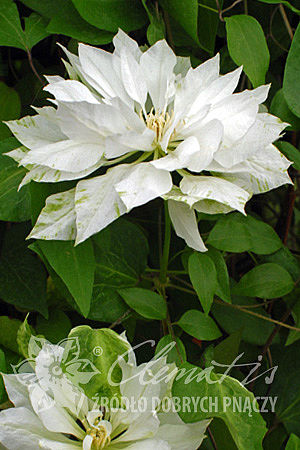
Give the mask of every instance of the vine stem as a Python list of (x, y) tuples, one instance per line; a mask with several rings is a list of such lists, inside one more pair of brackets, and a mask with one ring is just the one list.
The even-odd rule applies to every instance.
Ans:
[(163, 252), (161, 260), (160, 273), (160, 281), (162, 284), (166, 284), (167, 280), (167, 275), (169, 260), (170, 247), (171, 237), (171, 222), (168, 210), (167, 202), (166, 201), (164, 205), (165, 217), (165, 231), (163, 248)]
[[(300, 328), (283, 323), (279, 321), (255, 312), (249, 310), (244, 306), (227, 303), (222, 301), (218, 299), (214, 299), (214, 302), (221, 304), (226, 307), (230, 307), (238, 310), (242, 312), (247, 314), (252, 315), (261, 319), (281, 326), (282, 327), (286, 328), (300, 332)], [(181, 291), (189, 293), (195, 296), (197, 296), (197, 294), (191, 289), (184, 288), (180, 286), (174, 284), (169, 284), (168, 286), (175, 289), (181, 290)]]
[(285, 10), (283, 5), (281, 4), (280, 3), (279, 9), (286, 27), (286, 28), (291, 40), (293, 40), (294, 35)]
[(45, 83), (37, 71), (33, 62), (33, 60), (31, 52), (28, 48), (27, 50), (27, 53), (28, 61), (32, 71), (36, 77), (44, 87)]
[(171, 237), (171, 220), (169, 215), (167, 202), (165, 200), (164, 204), (165, 220), (164, 240), (163, 247), (163, 251), (160, 263), (159, 285), (157, 288), (160, 294), (161, 294), (165, 301), (167, 309), (167, 314), (166, 319), (163, 323), (164, 332), (167, 331), (170, 335), (175, 343), (175, 347), (179, 357), (179, 358), (183, 364), (183, 359), (178, 346), (172, 324), (168, 308), (166, 291), (166, 287), (168, 280), (168, 270), (170, 249)]

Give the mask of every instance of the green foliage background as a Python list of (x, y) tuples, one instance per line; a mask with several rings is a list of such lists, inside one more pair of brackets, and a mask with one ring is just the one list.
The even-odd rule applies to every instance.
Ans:
[[(236, 212), (224, 216), (199, 214), (199, 225), (209, 249), (204, 255), (193, 252), (172, 232), (169, 259), (163, 250), (165, 220), (162, 201), (158, 200), (137, 209), (76, 248), (72, 242), (25, 241), (31, 227), (49, 194), (72, 186), (72, 182), (58, 185), (32, 183), (16, 192), (25, 170), (3, 155), (18, 144), (4, 123), (0, 123), (0, 219), (1, 243), (0, 266), (0, 370), (5, 371), (25, 356), (24, 343), (30, 333), (44, 336), (52, 342), (60, 342), (78, 323), (98, 328), (108, 326), (120, 332), (125, 329), (133, 344), (155, 338), (159, 349), (172, 340), (177, 342), (176, 349), (169, 354), (169, 361), (207, 368), (213, 359), (222, 364), (230, 364), (240, 353), (244, 353), (238, 364), (254, 362), (262, 355), (262, 366), (254, 375), (258, 375), (274, 366), (278, 366), (273, 384), (267, 385), (263, 376), (246, 386), (257, 396), (278, 396), (275, 413), (249, 416), (231, 411), (215, 418), (210, 428), (210, 435), (201, 448), (227, 450), (300, 448), (300, 297), (299, 231), (300, 215), (299, 188), (300, 153), (299, 148), (300, 112), (300, 1), (258, 0), (93, 0), (0, 0), (0, 121), (8, 120), (35, 113), (29, 105), (42, 106), (47, 105), (44, 74), (66, 74), (58, 41), (75, 53), (79, 41), (112, 51), (112, 37), (120, 27), (143, 45), (150, 45), (165, 37), (177, 55), (190, 56), (194, 67), (220, 51), (223, 74), (242, 64), (245, 69), (238, 89), (253, 88), (265, 83), (273, 83), (267, 106), (269, 111), (290, 124), (283, 138), (275, 144), (293, 163), (289, 171), (295, 186), (286, 186), (252, 199), (247, 206), (247, 218)], [(202, 383), (189, 385), (189, 394), (219, 396), (234, 395), (253, 396), (235, 380), (243, 380), (249, 372), (249, 367), (234, 368), (224, 384), (212, 387)], [(173, 387), (176, 395), (186, 395), (186, 386), (179, 382)], [(139, 358), (144, 361), (152, 357), (152, 350), (145, 347)], [(183, 416), (186, 421), (202, 420), (203, 414)], [(7, 402), (4, 387), (0, 385), (1, 403)], [(224, 370), (220, 366), (214, 373), (216, 380)], [(23, 323), (29, 312), (28, 322)]]

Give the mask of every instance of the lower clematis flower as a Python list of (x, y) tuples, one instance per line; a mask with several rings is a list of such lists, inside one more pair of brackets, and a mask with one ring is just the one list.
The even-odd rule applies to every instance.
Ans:
[(58, 76), (47, 77), (49, 84), (45, 89), (54, 96), (54, 106), (37, 109), (38, 114), (6, 123), (23, 146), (7, 154), (28, 170), (21, 186), (33, 180), (37, 182), (56, 182), (66, 180), (79, 180), (73, 189), (49, 196), (30, 237), (41, 239), (76, 240), (77, 245), (104, 228), (123, 214), (158, 197), (166, 199), (175, 231), (191, 247), (199, 251), (206, 250), (198, 230), (196, 211), (208, 214), (225, 213), (235, 210), (245, 213), (245, 205), (252, 195), (268, 191), (291, 181), (287, 172), (290, 163), (273, 144), (287, 125), (278, 118), (260, 110), (260, 106), (267, 98), (269, 85), (234, 94), (241, 74), (241, 67), (225, 75), (219, 75), (219, 54), (193, 69), (188, 58), (177, 57), (163, 39), (142, 53), (135, 41), (120, 30), (114, 39), (115, 51), (111, 53), (83, 44), (79, 44), (79, 57), (65, 50), (70, 62), (65, 63), (71, 79), (66, 80)]
[[(57, 362), (62, 359), (63, 347), (46, 342), (38, 353), (31, 373), (16, 373), (3, 376), (8, 396), (15, 407), (0, 412), (0, 442), (9, 450), (19, 449), (30, 450), (42, 448), (52, 450), (74, 450), (78, 449), (89, 450), (111, 449), (118, 450), (124, 449), (133, 450), (196, 450), (202, 443), (205, 431), (210, 421), (206, 420), (191, 424), (185, 424), (174, 411), (164, 412), (161, 407), (163, 399), (169, 397), (173, 376), (168, 381), (155, 379), (155, 375), (164, 370), (174, 370), (174, 365), (168, 365), (165, 357), (158, 358), (151, 366), (151, 371), (146, 368), (146, 364), (137, 366), (133, 350), (129, 351), (127, 363), (123, 357), (117, 361), (122, 370), (122, 379), (120, 383), (121, 399), (128, 398), (135, 407), (104, 407), (102, 401), (88, 398), (80, 388), (61, 377)], [(47, 375), (46, 367), (53, 372), (53, 361), (55, 361), (56, 382)], [(143, 399), (143, 407), (137, 409), (140, 399)], [(143, 382), (139, 382), (141, 373), (143, 377)]]

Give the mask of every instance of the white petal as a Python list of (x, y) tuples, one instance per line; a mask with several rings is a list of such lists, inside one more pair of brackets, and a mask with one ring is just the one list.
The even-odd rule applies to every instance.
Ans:
[[(115, 439), (113, 443), (120, 443), (134, 441), (138, 441), (142, 439), (146, 439), (154, 437), (159, 427), (159, 421), (156, 416), (156, 414), (150, 411), (151, 412), (146, 412), (140, 413), (136, 420), (124, 415), (126, 422), (129, 425), (127, 429), (120, 437)], [(149, 404), (154, 397), (147, 399), (145, 401), (149, 400)]]
[(125, 103), (118, 98), (115, 98), (111, 100), (112, 107), (113, 106), (120, 111), (122, 115), (127, 122), (127, 128), (132, 130), (138, 133), (143, 133), (147, 128), (144, 121), (140, 117), (132, 107), (130, 107)]
[(8, 156), (13, 159), (19, 164), (20, 164), (22, 160), (27, 153), (28, 153), (28, 149), (26, 147), (22, 146), (7, 153), (4, 153), (4, 155)]
[(173, 70), (176, 64), (176, 56), (168, 45), (165, 40), (162, 40), (157, 42), (144, 53), (142, 55), (140, 61), (151, 99), (156, 110), (163, 111), (166, 106), (169, 94), (170, 85), (174, 82), (174, 77)]
[(269, 145), (260, 153), (255, 155), (247, 160), (228, 169), (214, 167), (216, 168), (216, 172), (220, 172), (220, 176), (255, 194), (263, 193), (285, 184), (293, 184), (288, 174), (287, 170), (291, 163), (278, 150), (274, 145)]
[[(64, 408), (59, 405), (55, 398), (55, 391), (54, 394), (54, 399), (47, 394), (37, 383), (31, 391), (30, 389), (30, 396), (32, 407), (42, 422), (47, 431), (72, 435), (82, 440), (85, 434), (81, 427), (77, 424), (76, 420), (77, 418), (73, 416)], [(53, 392), (56, 387), (49, 384), (48, 389)]]
[(133, 167), (127, 175), (123, 177), (123, 179), (115, 185), (115, 188), (126, 207), (128, 212), (133, 208), (144, 204), (170, 191), (172, 187), (172, 180), (169, 172), (157, 169), (150, 163), (141, 163)]
[[(205, 437), (205, 432), (211, 420), (205, 420), (195, 423), (190, 424), (186, 424), (180, 420), (178, 415), (171, 412), (172, 413), (165, 413), (159, 415), (160, 420), (163, 419), (163, 423), (160, 427), (155, 437), (165, 439), (169, 444), (172, 450), (196, 450), (200, 446), (202, 442)], [(179, 419), (178, 423), (172, 423), (174, 417), (170, 417), (170, 425), (168, 421), (169, 416), (174, 416), (176, 415)]]
[(186, 76), (187, 73), (191, 67), (191, 64), (190, 57), (186, 57), (178, 56), (176, 58), (177, 61), (176, 64), (174, 68), (174, 73), (177, 75), (181, 75), (182, 77)]
[(105, 158), (109, 159), (117, 157), (133, 151), (149, 151), (154, 150), (152, 146), (154, 138), (154, 134), (153, 130), (145, 129), (143, 133), (136, 133), (135, 131), (131, 131), (123, 134), (112, 136), (107, 137), (105, 143)]
[(238, 141), (231, 146), (222, 148), (214, 157), (216, 161), (225, 167), (229, 168), (247, 159), (252, 156), (254, 156), (258, 153), (263, 155), (265, 147), (278, 139), (281, 133), (288, 124), (283, 122), (276, 117), (269, 114), (261, 113), (256, 115), (256, 120), (246, 134)]
[[(192, 136), (184, 140), (176, 149), (168, 154), (168, 155), (157, 160), (152, 161), (151, 164), (158, 169), (162, 169), (172, 171), (193, 166), (195, 171), (202, 170), (206, 167), (201, 164), (202, 157), (205, 152), (201, 153), (199, 144), (197, 138)], [(210, 162), (212, 160), (212, 156), (209, 161)]]
[(93, 439), (94, 438), (90, 435), (88, 435), (84, 438), (82, 448), (84, 450), (90, 450), (92, 445)]
[(132, 54), (125, 47), (121, 52), (121, 73), (123, 84), (128, 94), (132, 99), (138, 103), (144, 108), (147, 96), (147, 88), (146, 83), (144, 79), (144, 74), (141, 67)]
[(5, 388), (9, 397), (10, 401), (17, 407), (26, 406), (26, 407), (30, 406), (30, 402), (29, 397), (28, 390), (25, 384), (21, 382), (19, 376), (14, 374), (2, 374), (3, 379), (5, 384)]
[[(206, 83), (197, 90), (194, 91), (194, 98), (190, 99), (192, 100), (189, 106), (188, 114), (190, 117), (195, 114), (205, 105), (210, 104), (215, 105), (224, 99), (232, 94), (236, 87), (238, 83), (241, 74), (242, 68), (239, 68), (234, 71), (225, 75), (220, 76), (209, 84)], [(217, 118), (216, 116), (211, 118)]]
[(117, 96), (126, 101), (127, 95), (122, 85), (120, 71), (117, 71), (113, 61), (118, 62), (119, 57), (101, 49), (79, 43), (79, 57), (83, 73), (89, 84), (105, 98), (109, 99)]
[(66, 140), (51, 144), (34, 149), (27, 153), (27, 154), (22, 161), (22, 165), (31, 164), (37, 164), (46, 166), (58, 170), (73, 172), (79, 172), (88, 169), (98, 163), (101, 165), (104, 152), (103, 144), (90, 143), (79, 142), (70, 140)]
[(60, 102), (58, 105), (58, 117), (60, 118), (61, 122), (60, 126), (64, 133), (71, 139), (90, 142), (101, 142), (102, 136), (113, 134), (123, 133), (127, 131), (126, 124), (127, 126), (126, 120), (118, 109), (112, 106), (103, 104), (91, 104), (87, 102)]
[(51, 93), (55, 98), (56, 100), (61, 101), (72, 102), (85, 101), (91, 103), (99, 103), (99, 101), (84, 84), (79, 81), (73, 80), (64, 80), (55, 83), (47, 85), (44, 89)]
[(100, 231), (116, 219), (126, 212), (126, 208), (115, 189), (114, 185), (130, 167), (124, 164), (116, 167), (110, 170), (104, 175), (86, 180), (81, 181), (77, 184), (75, 198), (77, 235), (76, 244), (78, 244), (94, 234)]
[(224, 146), (230, 146), (239, 139), (242, 138), (254, 123), (256, 119), (259, 107), (255, 97), (250, 94), (251, 91), (245, 91), (240, 93), (231, 95), (212, 107), (210, 111), (205, 118), (205, 122), (215, 119), (221, 121), (224, 128), (224, 133), (223, 142)]
[(62, 171), (51, 169), (46, 166), (36, 165), (31, 168), (30, 169), (30, 165), (26, 167), (30, 170), (25, 176), (19, 186), (19, 190), (23, 186), (33, 181), (40, 182), (57, 182), (71, 180), (75, 180), (80, 178), (84, 178), (88, 175), (93, 172), (100, 167), (100, 164), (97, 164), (83, 171), (79, 172), (72, 172)]
[(177, 85), (175, 98), (174, 105), (175, 114), (182, 111), (189, 113), (190, 106), (194, 103), (195, 97), (195, 92), (197, 92), (205, 86), (211, 84), (213, 80), (219, 78), (219, 65), (220, 57), (218, 53), (216, 56), (208, 60), (199, 66), (195, 69), (191, 68), (188, 72), (184, 79)]
[(113, 43), (115, 48), (114, 54), (120, 56), (121, 52), (125, 48), (130, 51), (130, 52), (135, 58), (138, 61), (141, 55), (142, 55), (142, 51), (140, 50), (136, 41), (131, 38), (124, 32), (120, 29), (119, 29), (117, 34), (115, 35), (113, 39)]
[(74, 450), (82, 448), (81, 443), (70, 440), (69, 439), (70, 443), (64, 443), (47, 439), (40, 439), (39, 442), (39, 448), (41, 448), (49, 450)]
[(190, 134), (196, 138), (199, 144), (200, 148), (198, 154), (193, 157), (186, 167), (190, 170), (195, 172), (199, 172), (207, 168), (212, 161), (220, 145), (223, 135), (223, 126), (221, 122), (217, 120), (212, 120), (206, 124), (198, 126), (194, 126), (192, 131), (190, 130), (183, 130), (183, 135)]
[(64, 63), (69, 75), (71, 79), (80, 79), (82, 78), (82, 74), (80, 68), (80, 64), (79, 57), (76, 55), (72, 53), (65, 47), (59, 43), (56, 44), (64, 51), (64, 52), (67, 57), (68, 57), (70, 64), (66, 62), (63, 60)]
[(126, 445), (126, 447), (122, 446), (122, 444), (121, 443), (119, 447), (118, 444), (110, 444), (111, 449), (120, 450), (125, 448), (127, 450), (173, 450), (165, 440), (153, 439), (147, 439), (145, 440), (139, 440), (134, 443)]
[(232, 183), (228, 182), (224, 182), (225, 180), (215, 177), (205, 176), (184, 176), (180, 183), (180, 188), (183, 193), (191, 196), (198, 201), (206, 199), (216, 201), (244, 213), (245, 204), (251, 196), (248, 192)]
[(57, 122), (56, 111), (53, 107), (44, 107), (44, 112), (45, 116), (40, 115), (30, 116), (26, 116), (18, 120), (6, 122), (6, 123), (12, 132), (23, 145), (31, 149), (57, 142), (66, 138), (60, 129)]
[(40, 420), (32, 411), (24, 407), (13, 408), (0, 412), (0, 442), (9, 450), (22, 449), (27, 450), (31, 450), (34, 448), (39, 448), (39, 442), (42, 437), (59, 440), (62, 442), (68, 440), (57, 433), (50, 432), (45, 428)]
[(200, 235), (196, 218), (195, 211), (192, 209), (185, 203), (178, 201), (172, 200), (168, 200), (168, 206), (170, 217), (176, 233), (179, 237), (183, 238), (188, 246), (198, 251), (203, 252), (207, 250), (204, 244)]
[(52, 195), (47, 198), (45, 207), (42, 210), (33, 229), (28, 237), (29, 238), (52, 240), (52, 239), (59, 240), (75, 240), (76, 230), (75, 218), (76, 219), (74, 198), (75, 194), (75, 189), (73, 189), (68, 191)]

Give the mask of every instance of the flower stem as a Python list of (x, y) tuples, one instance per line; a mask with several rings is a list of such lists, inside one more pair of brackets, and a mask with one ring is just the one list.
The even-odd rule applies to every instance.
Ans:
[(171, 222), (168, 210), (168, 206), (166, 200), (164, 204), (165, 218), (165, 232), (164, 239), (163, 252), (161, 261), (160, 272), (160, 283), (165, 284), (167, 280), (167, 273), (169, 261), (170, 242), (171, 240)]

